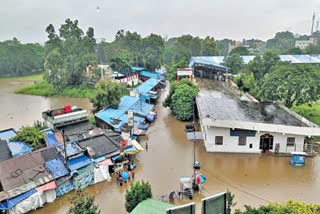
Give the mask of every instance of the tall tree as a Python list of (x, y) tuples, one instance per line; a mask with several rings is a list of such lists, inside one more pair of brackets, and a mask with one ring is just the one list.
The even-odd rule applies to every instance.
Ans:
[(320, 97), (320, 68), (316, 66), (306, 65), (294, 65), (287, 63), (282, 63), (275, 66), (272, 72), (265, 76), (262, 87), (260, 93), (260, 97), (264, 100), (278, 101), (283, 102), (286, 107), (290, 108), (293, 104), (300, 105), (306, 103), (310, 103), (319, 99)]
[(203, 43), (201, 53), (204, 56), (217, 56), (219, 53), (215, 39), (212, 37), (207, 36), (203, 41)]
[(280, 32), (276, 33), (275, 37), (271, 39), (267, 40), (266, 49), (278, 50), (280, 53), (288, 51), (290, 49), (294, 48), (295, 44), (295, 38), (292, 32), (286, 31), (284, 32)]
[(128, 94), (128, 90), (126, 89), (125, 85), (112, 82), (100, 81), (95, 86), (95, 92), (90, 99), (93, 105), (93, 111), (94, 113), (99, 111), (107, 107), (118, 108), (118, 106), (120, 102), (121, 97), (127, 94)]
[(243, 68), (244, 64), (243, 60), (239, 54), (234, 54), (230, 55), (224, 58), (223, 66), (224, 65), (230, 68), (231, 68), (231, 72), (233, 73), (237, 73)]
[(229, 55), (237, 54), (241, 56), (251, 55), (250, 54), (250, 53), (248, 49), (246, 47), (242, 46), (239, 46), (234, 48), (230, 51)]
[[(93, 67), (97, 66), (98, 60), (95, 52), (96, 46), (96, 41), (94, 37), (94, 30), (90, 27), (85, 34), (81, 28), (80, 28), (77, 20), (73, 21), (71, 19), (67, 19), (64, 24), (62, 24), (59, 30), (59, 36), (55, 31), (54, 27), (50, 24), (46, 29), (49, 39), (46, 43), (46, 57), (45, 66), (46, 74), (45, 76), (48, 81), (55, 84), (69, 86), (80, 85), (84, 79), (82, 74), (89, 66)], [(57, 60), (52, 58), (57, 57)]]

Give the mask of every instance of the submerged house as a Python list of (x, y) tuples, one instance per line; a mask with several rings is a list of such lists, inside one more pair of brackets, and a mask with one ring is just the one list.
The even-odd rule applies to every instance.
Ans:
[(130, 93), (131, 97), (132, 96), (140, 97), (140, 99), (147, 103), (154, 104), (155, 104), (159, 95), (159, 90), (163, 85), (163, 84), (160, 79), (158, 79), (150, 78), (132, 91)]
[(201, 89), (199, 96), (195, 99), (198, 111), (201, 128), (206, 149), (209, 152), (230, 152), (251, 153), (270, 152), (289, 153), (293, 151), (303, 152), (304, 150), (305, 137), (320, 136), (320, 128), (310, 123), (305, 123), (298, 119), (290, 110), (276, 104), (270, 103), (260, 103), (241, 100), (238, 95), (228, 90), (228, 87), (225, 87), (227, 83), (214, 81), (215, 84), (221, 84), (213, 90), (207, 90)]
[(112, 108), (110, 107), (103, 110), (95, 114), (96, 121), (98, 125), (99, 126), (103, 128), (112, 128), (114, 131), (121, 132), (121, 127), (128, 123), (128, 111), (132, 111), (134, 115), (133, 119), (135, 123), (144, 123), (145, 119), (149, 113), (150, 113), (154, 106), (145, 102), (138, 97), (129, 96), (125, 96), (121, 98), (120, 103), (117, 109)]

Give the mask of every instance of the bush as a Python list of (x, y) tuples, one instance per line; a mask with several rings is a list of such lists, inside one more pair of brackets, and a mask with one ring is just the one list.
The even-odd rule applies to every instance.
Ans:
[(36, 149), (42, 147), (44, 144), (44, 133), (40, 133), (40, 128), (36, 127), (35, 127), (25, 126), (27, 127), (22, 127), (21, 129), (15, 137), (10, 138), (10, 141), (23, 141), (31, 146)]
[(89, 196), (84, 190), (79, 187), (76, 190), (76, 195), (72, 197), (69, 198), (70, 201), (72, 205), (68, 212), (70, 214), (99, 214), (100, 212), (100, 210), (98, 210), (98, 206), (94, 204), (95, 198), (94, 196)]
[(125, 207), (127, 211), (127, 212), (131, 212), (138, 204), (144, 200), (145, 200), (152, 197), (151, 185), (147, 182), (142, 181), (141, 184), (139, 181), (134, 184), (132, 182), (129, 191), (127, 188), (125, 198), (126, 198)]

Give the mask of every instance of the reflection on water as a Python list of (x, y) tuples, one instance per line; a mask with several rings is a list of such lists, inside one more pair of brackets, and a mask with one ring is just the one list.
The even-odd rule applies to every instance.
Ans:
[[(309, 202), (320, 202), (318, 195), (320, 191), (320, 158), (307, 158), (305, 167), (290, 167), (289, 158), (247, 154), (237, 154), (207, 153), (201, 142), (196, 145), (196, 157), (201, 163), (201, 171), (207, 178), (207, 183), (203, 185), (201, 193), (194, 198), (199, 212), (200, 208), (201, 198), (224, 191), (228, 189), (236, 195), (237, 208), (242, 208), (245, 203), (254, 206), (271, 201), (281, 202), (290, 199), (301, 200)], [(143, 147), (148, 140), (149, 150), (137, 154), (136, 180), (145, 180), (151, 183), (154, 197), (160, 199), (162, 195), (167, 195), (172, 191), (179, 189), (179, 177), (192, 175), (193, 148), (192, 143), (187, 141), (183, 130), (186, 123), (176, 121), (168, 109), (162, 108), (160, 99), (157, 107), (158, 117), (156, 121), (150, 128), (147, 135), (141, 140)], [(73, 101), (77, 105), (87, 108), (91, 107), (88, 101), (81, 99), (47, 98), (29, 96), (13, 95), (7, 88), (15, 88), (9, 82), (5, 88), (1, 81), (0, 92), (1, 104), (3, 99), (11, 102), (6, 104), (6, 115), (1, 114), (1, 128), (16, 127), (32, 122), (34, 118), (40, 119), (40, 112), (51, 106), (60, 107), (67, 102)], [(94, 195), (102, 213), (126, 213), (124, 208), (125, 198), (125, 190), (129, 184), (120, 187), (114, 182), (102, 182), (86, 188), (88, 192)], [(45, 205), (45, 207), (34, 212), (39, 214), (58, 213), (66, 213), (69, 207), (68, 194), (58, 199), (54, 203)], [(4, 120), (12, 112), (19, 116), (19, 120), (12, 119), (9, 126)], [(188, 199), (176, 204), (191, 202)], [(24, 100), (24, 105), (20, 104), (20, 100)], [(35, 109), (30, 109), (31, 105)]]

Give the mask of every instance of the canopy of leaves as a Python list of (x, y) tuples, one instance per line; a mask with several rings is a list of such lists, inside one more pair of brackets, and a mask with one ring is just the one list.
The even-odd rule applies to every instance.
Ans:
[(242, 46), (239, 46), (234, 48), (230, 51), (229, 55), (237, 54), (241, 56), (251, 55), (250, 54), (250, 53), (248, 49), (246, 47)]
[(44, 47), (37, 43), (33, 44), (21, 44), (17, 38), (13, 38), (12, 40), (8, 40), (0, 43), (0, 76), (17, 76), (22, 75), (29, 74), (33, 72), (41, 71), (43, 70), (44, 56)]
[(170, 91), (163, 104), (164, 107), (170, 107), (171, 110), (178, 120), (189, 120), (193, 115), (193, 109), (194, 99), (197, 95), (199, 90), (197, 86), (193, 84), (190, 80), (186, 79), (182, 79), (181, 81), (175, 81), (171, 83), (170, 87)]
[(188, 67), (188, 62), (186, 58), (184, 57), (182, 57), (177, 63), (173, 63), (171, 66), (166, 64), (165, 67), (167, 70), (167, 79), (170, 81), (174, 81), (176, 79), (177, 69), (178, 68), (183, 68)]
[(267, 40), (266, 48), (268, 49), (275, 50), (279, 51), (279, 53), (287, 52), (289, 50), (295, 47), (295, 39), (293, 33), (288, 31), (284, 31), (286, 32), (280, 32), (276, 33), (275, 37), (271, 39)]
[(59, 30), (59, 34), (56, 33), (53, 25), (51, 23), (46, 29), (49, 39), (46, 43), (45, 69), (46, 73), (45, 78), (51, 83), (58, 85), (80, 85), (83, 81), (83, 77), (82, 73), (90, 66), (95, 67), (98, 62), (95, 51), (96, 47), (96, 41), (94, 37), (94, 30), (90, 27), (85, 34), (78, 25), (79, 24), (77, 20), (73, 21), (68, 18), (63, 25), (62, 24)]
[(261, 87), (260, 96), (263, 100), (280, 101), (284, 103), (284, 105), (290, 108), (293, 104), (300, 105), (305, 103), (309, 103), (315, 101), (319, 99), (320, 91), (320, 68), (316, 66), (308, 65), (294, 65), (287, 63), (280, 63), (274, 67), (272, 72), (264, 77), (262, 88)]
[(75, 192), (77, 194), (76, 195), (69, 198), (70, 201), (72, 205), (68, 212), (70, 214), (99, 214), (100, 212), (97, 205), (94, 204), (95, 200), (95, 198), (94, 196), (90, 196), (82, 189), (78, 187)]
[(21, 129), (16, 136), (11, 138), (10, 141), (23, 141), (31, 146), (36, 149), (42, 147), (44, 144), (44, 133), (41, 133), (38, 125), (37, 125), (34, 127), (29, 126), (23, 127)]
[(302, 202), (294, 201), (290, 200), (285, 204), (269, 203), (271, 204), (261, 206), (258, 208), (254, 208), (250, 206), (246, 205), (245, 206), (245, 210), (241, 212), (238, 208), (235, 212), (235, 214), (287, 214), (313, 214), (320, 213), (320, 205), (318, 204), (309, 204)]
[(94, 113), (99, 111), (107, 107), (118, 108), (118, 106), (120, 102), (120, 98), (125, 95), (128, 94), (128, 90), (126, 89), (125, 85), (113, 82), (99, 81), (95, 86), (95, 91), (93, 95), (90, 99), (92, 103), (94, 108), (93, 111)]
[(243, 60), (239, 54), (234, 54), (230, 55), (224, 58), (224, 60), (223, 65), (224, 65), (230, 68), (232, 73), (236, 74), (237, 73), (244, 67), (244, 63)]
[(144, 200), (149, 199), (147, 198), (152, 198), (152, 194), (151, 185), (147, 182), (142, 181), (141, 183), (138, 181), (134, 183), (131, 183), (130, 187), (131, 188), (126, 190), (125, 200), (126, 198), (125, 207), (127, 211), (127, 212), (131, 212), (138, 204)]

